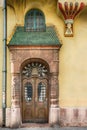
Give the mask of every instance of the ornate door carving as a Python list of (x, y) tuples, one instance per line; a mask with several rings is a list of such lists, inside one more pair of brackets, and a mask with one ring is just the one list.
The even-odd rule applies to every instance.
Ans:
[(28, 65), (24, 67), (22, 73), (23, 74), (22, 77), (22, 83), (23, 87), (22, 94), (23, 95), (22, 98), (23, 99), (22, 108), (23, 122), (47, 122), (48, 120), (48, 104), (49, 106), (48, 99), (48, 79), (47, 75), (48, 71), (47, 71), (46, 67), (41, 64), (36, 65), (35, 61), (34, 63), (30, 64), (26, 64)]

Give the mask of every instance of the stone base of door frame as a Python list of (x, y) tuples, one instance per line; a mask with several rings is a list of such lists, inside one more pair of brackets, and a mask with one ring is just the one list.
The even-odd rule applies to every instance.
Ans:
[(21, 127), (21, 113), (20, 108), (6, 108), (6, 127), (14, 128), (18, 128)]
[[(69, 108), (71, 107), (67, 108), (69, 107), (65, 108), (52, 108), (54, 107), (50, 108), (49, 117), (49, 124), (53, 124), (51, 125), (55, 124), (55, 123), (60, 125), (61, 126), (85, 126), (83, 127), (87, 126), (87, 108)], [(17, 128), (21, 127), (22, 123), (20, 108), (6, 108), (6, 127)], [(0, 109), (0, 126), (2, 126), (2, 109)]]
[(54, 124), (58, 124), (59, 122), (59, 110), (61, 110), (57, 107), (50, 107), (50, 108), (49, 112), (50, 110), (49, 115), (49, 124), (53, 125)]

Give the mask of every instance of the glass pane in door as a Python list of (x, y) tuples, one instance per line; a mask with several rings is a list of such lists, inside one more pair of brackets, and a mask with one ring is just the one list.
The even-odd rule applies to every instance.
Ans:
[(25, 99), (28, 103), (29, 102), (32, 100), (32, 92), (33, 94), (32, 88), (32, 84), (28, 82), (25, 84)]
[(46, 100), (46, 85), (42, 82), (41, 81), (38, 85), (38, 99), (41, 103), (42, 102)]

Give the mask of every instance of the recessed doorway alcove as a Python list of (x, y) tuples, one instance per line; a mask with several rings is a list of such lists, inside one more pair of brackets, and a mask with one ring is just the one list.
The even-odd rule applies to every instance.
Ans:
[(53, 26), (47, 28), (45, 32), (26, 32), (24, 31), (24, 27), (17, 27), (15, 32), (8, 46), (10, 52), (11, 72), (11, 127), (16, 127), (21, 126), (22, 123), (26, 122), (30, 123), (31, 122), (36, 122), (36, 123), (40, 122), (44, 122), (52, 124), (58, 123), (59, 113), (59, 101), (58, 103), (59, 93), (58, 77), (59, 71), (59, 50), (61, 46), (57, 35), (55, 30)]

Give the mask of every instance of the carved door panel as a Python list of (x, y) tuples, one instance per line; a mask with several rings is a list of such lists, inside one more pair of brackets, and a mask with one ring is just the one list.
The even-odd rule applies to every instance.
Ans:
[(24, 79), (23, 82), (23, 105), (22, 110), (23, 118), (23, 122), (33, 121), (31, 120), (34, 119), (34, 114), (35, 116), (34, 111), (35, 113), (34, 108), (34, 104), (35, 106), (34, 99), (34, 93), (33, 95), (34, 91), (34, 82), (33, 81), (35, 80), (31, 79)]
[(25, 79), (23, 81), (23, 122), (47, 122), (48, 120), (48, 86), (47, 81), (46, 79), (42, 79), (35, 77), (31, 77), (33, 78)]
[(36, 86), (35, 101), (35, 118), (37, 122), (47, 122), (48, 120), (48, 88), (47, 85), (48, 87), (47, 80), (46, 79), (42, 79), (41, 81), (41, 79), (37, 79), (36, 82)]

